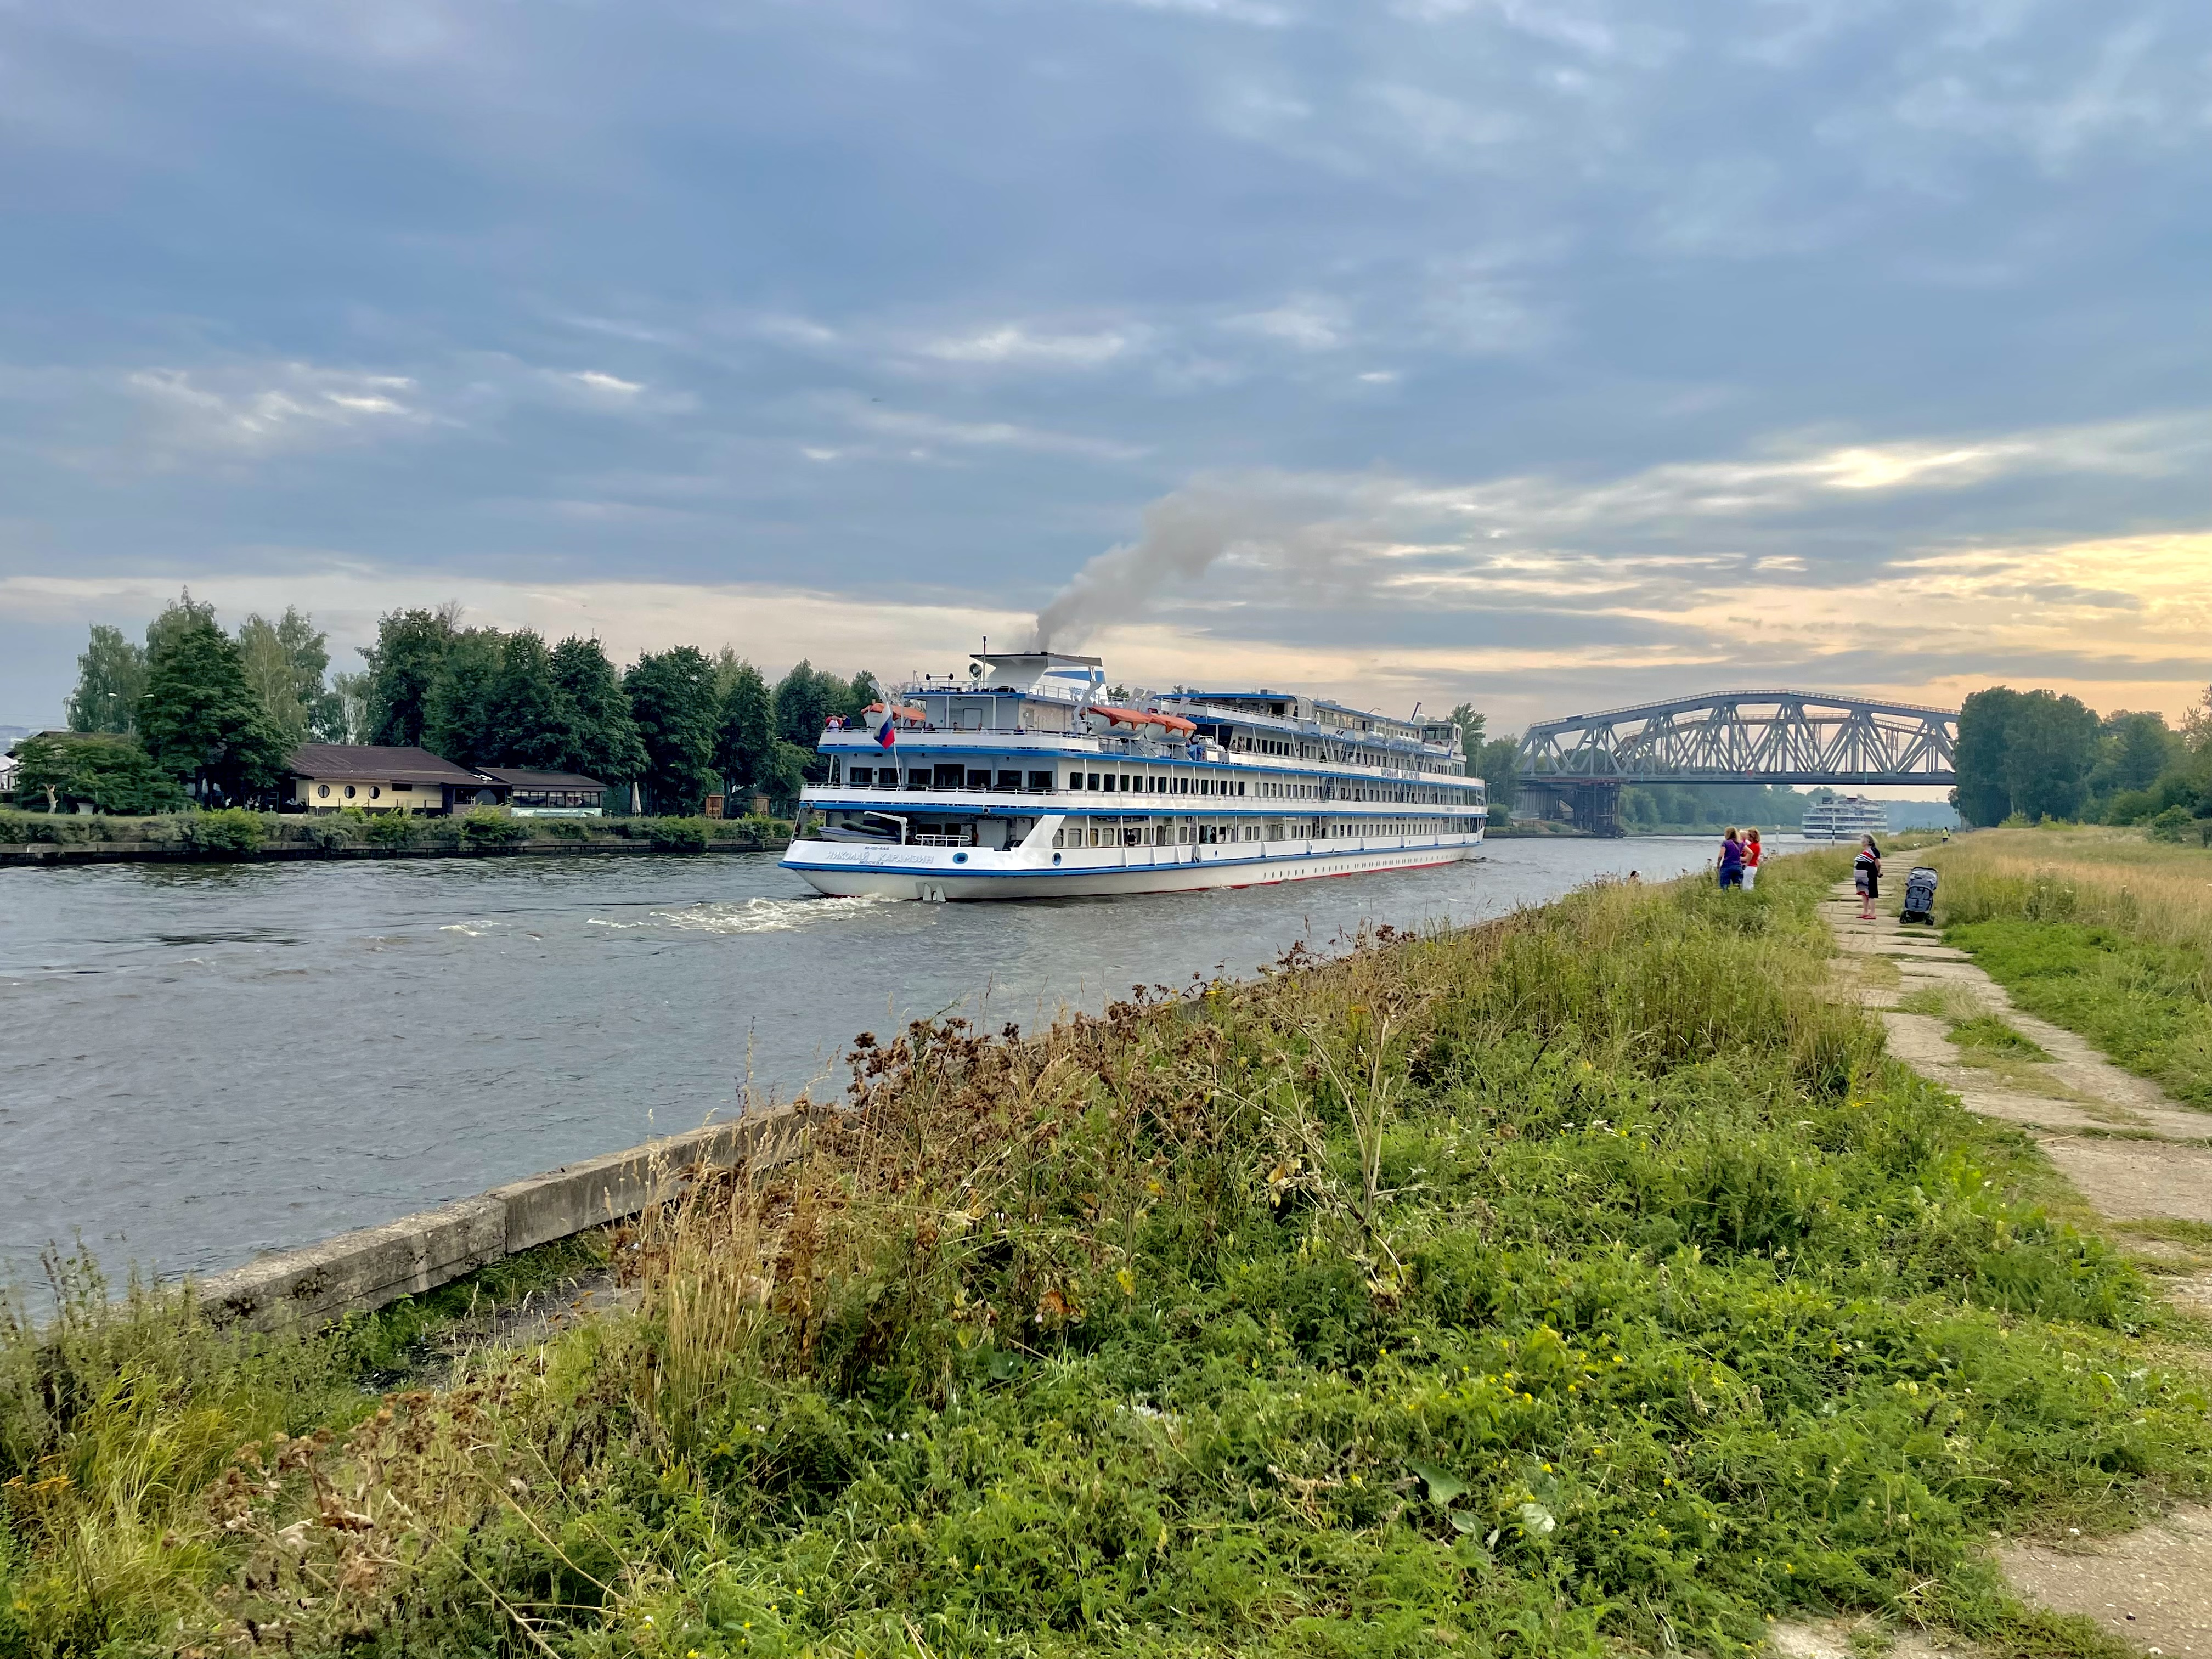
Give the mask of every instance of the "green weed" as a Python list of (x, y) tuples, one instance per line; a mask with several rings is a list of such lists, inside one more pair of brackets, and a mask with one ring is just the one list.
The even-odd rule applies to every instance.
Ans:
[[(116, 1311), (103, 1352), (152, 1345), (173, 1382), (115, 1416), (86, 1388), (48, 1403), (23, 1484), (85, 1436), (136, 1457), (170, 1443), (189, 1452), (100, 1498), (15, 1498), (7, 1565), (20, 1647), (40, 1653), (275, 1645), (295, 1653), (798, 1656), (1616, 1654), (1625, 1648), (1747, 1650), (1776, 1613), (1844, 1607), (1950, 1625), (2027, 1654), (2079, 1651), (2085, 1638), (2008, 1601), (1982, 1553), (1991, 1529), (2112, 1528), (2209, 1481), (2212, 1425), (2202, 1383), (2140, 1332), (2157, 1314), (2135, 1267), (2043, 1206), (2052, 1177), (2023, 1133), (1978, 1120), (1883, 1054), (1879, 1026), (1823, 994), (1829, 942), (1814, 910), (1839, 860), (1775, 860), (1754, 894), (1608, 887), (1451, 938), (1381, 937), (1334, 963), (1295, 951), (1261, 982), (1149, 992), (1032, 1038), (929, 1022), (856, 1042), (848, 1110), (818, 1115), (798, 1162), (703, 1182), (614, 1241), (639, 1308), (464, 1369), (450, 1385), (362, 1399), (344, 1336), (298, 1334), (249, 1352), (176, 1312)], [(214, 1399), (235, 1401), (194, 1440), (169, 1427)], [(131, 1569), (70, 1565), (89, 1538)]]
[(1978, 921), (1949, 927), (1945, 938), (1965, 950), (2027, 1011), (2081, 1034), (2121, 1064), (2160, 1083), (2179, 1100), (2212, 1110), (2212, 1006), (2204, 1001), (2199, 963), (2192, 951), (2133, 937), (2115, 927), (2017, 919)]

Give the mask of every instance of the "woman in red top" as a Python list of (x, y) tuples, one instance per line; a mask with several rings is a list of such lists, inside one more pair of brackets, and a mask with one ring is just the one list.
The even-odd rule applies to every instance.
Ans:
[(1759, 830), (1755, 828), (1749, 830), (1743, 847), (1742, 886), (1747, 892), (1754, 889), (1763, 851)]

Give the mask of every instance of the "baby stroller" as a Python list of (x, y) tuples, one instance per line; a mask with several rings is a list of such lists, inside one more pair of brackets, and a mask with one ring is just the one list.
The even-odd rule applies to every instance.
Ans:
[(1899, 920), (1905, 923), (1933, 923), (1932, 909), (1940, 873), (1932, 867), (1919, 866), (1911, 870), (1907, 880)]

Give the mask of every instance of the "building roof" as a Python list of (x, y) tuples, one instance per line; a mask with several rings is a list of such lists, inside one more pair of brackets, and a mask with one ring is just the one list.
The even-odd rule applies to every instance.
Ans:
[(604, 791), (608, 786), (599, 780), (580, 775), (562, 772), (532, 770), (502, 767), (483, 767), (477, 769), (484, 776), (518, 789), (532, 790), (574, 790)]
[(292, 775), (310, 779), (430, 783), (478, 787), (486, 781), (476, 773), (417, 747), (306, 744), (295, 750), (287, 768)]

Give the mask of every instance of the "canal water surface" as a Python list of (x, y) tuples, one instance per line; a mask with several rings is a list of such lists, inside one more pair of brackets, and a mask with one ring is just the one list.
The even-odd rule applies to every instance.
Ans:
[(1372, 923), (1422, 928), (1490, 917), (1635, 868), (1656, 879), (1706, 864), (1709, 839), (1495, 841), (1478, 861), (1450, 868), (1151, 898), (938, 905), (813, 896), (768, 856), (0, 870), (0, 1273), (29, 1280), (42, 1246), (79, 1237), (115, 1275), (131, 1261), (167, 1274), (210, 1271), (735, 1112), (744, 1092), (835, 1091), (850, 1037), (943, 1010), (1026, 1026), (1152, 984), (1252, 971), (1299, 939), (1322, 949)]

